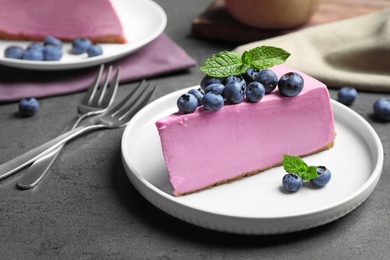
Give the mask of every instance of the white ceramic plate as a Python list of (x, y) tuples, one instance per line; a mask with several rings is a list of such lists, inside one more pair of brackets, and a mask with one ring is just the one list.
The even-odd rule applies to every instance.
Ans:
[(0, 41), (0, 64), (18, 68), (40, 70), (60, 70), (82, 68), (88, 67), (115, 60), (131, 53), (151, 42), (161, 34), (165, 28), (167, 22), (167, 18), (163, 9), (157, 4), (150, 0), (112, 0), (113, 3), (123, 24), (125, 34), (128, 40), (127, 44), (101, 44), (103, 51), (103, 55), (95, 57), (88, 58), (87, 54), (75, 55), (71, 53), (71, 43), (63, 43), (63, 58), (59, 61), (33, 61), (4, 58), (4, 50), (11, 45), (17, 45), (26, 48), (32, 42)]
[(175, 217), (185, 221), (208, 229), (241, 234), (276, 234), (292, 232), (308, 229), (331, 222), (347, 214), (359, 206), (371, 193), (375, 187), (381, 175), (383, 164), (383, 146), (378, 136), (374, 130), (362, 117), (352, 110), (336, 101), (332, 101), (335, 117), (337, 134), (334, 148), (305, 158), (306, 162), (311, 165), (325, 165), (332, 171), (332, 180), (326, 187), (316, 189), (309, 185), (305, 186), (296, 193), (290, 194), (285, 193), (281, 187), (281, 179), (285, 173), (282, 167), (278, 167), (247, 178), (200, 192), (180, 197), (174, 197), (162, 153), (158, 133), (154, 124), (158, 119), (177, 111), (176, 104), (177, 97), (190, 89), (185, 89), (165, 96), (148, 105), (136, 115), (125, 129), (122, 140), (122, 157), (127, 174), (132, 183), (145, 198), (157, 207)]

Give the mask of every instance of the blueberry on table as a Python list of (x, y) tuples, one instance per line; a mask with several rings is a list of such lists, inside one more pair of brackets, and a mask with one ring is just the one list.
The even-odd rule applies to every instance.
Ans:
[(257, 75), (259, 72), (259, 70), (258, 69), (248, 68), (244, 74), (243, 73), (243, 77), (247, 83), (251, 83), (251, 82), (255, 81), (255, 79)]
[(27, 60), (42, 61), (44, 58), (43, 50), (40, 50), (28, 49), (23, 52), (22, 59)]
[(260, 70), (255, 79), (255, 81), (259, 82), (263, 85), (265, 89), (265, 93), (268, 94), (272, 92), (276, 87), (278, 83), (278, 78), (276, 74), (273, 70), (269, 69)]
[(26, 98), (21, 100), (20, 100), (18, 108), (19, 108), (19, 111), (22, 116), (27, 117), (33, 116), (38, 110), (40, 107), (40, 105), (38, 101), (34, 98)]
[(290, 72), (285, 74), (279, 79), (278, 84), (279, 90), (281, 94), (285, 96), (292, 97), (298, 95), (302, 90), (304, 85), (304, 81), (301, 75), (295, 72)]
[(54, 46), (58, 48), (62, 48), (62, 41), (53, 36), (49, 36), (45, 38), (43, 42), (44, 44), (44, 46), (50, 45)]
[(225, 85), (224, 85), (220, 83), (213, 83), (209, 85), (204, 89), (204, 91), (205, 93), (210, 92), (215, 92), (221, 95), (222, 96), (223, 96), (224, 88), (225, 90)]
[(318, 177), (311, 179), (310, 182), (314, 185), (319, 187), (323, 187), (324, 186), (330, 181), (331, 177), (331, 172), (324, 166), (319, 166), (318, 165), (317, 170)]
[(265, 93), (265, 89), (263, 85), (259, 82), (253, 81), (255, 82), (251, 82), (247, 87), (245, 92), (246, 94), (246, 98), (251, 102), (258, 102), (264, 97)]
[(72, 52), (75, 54), (80, 54), (85, 53), (92, 44), (90, 40), (87, 38), (83, 37), (79, 37), (79, 38), (74, 39), (72, 43)]
[(229, 103), (237, 104), (243, 101), (245, 93), (245, 88), (242, 84), (241, 82), (232, 80), (226, 83), (224, 91), (224, 96)]
[(295, 192), (299, 190), (302, 187), (303, 183), (303, 179), (298, 175), (294, 173), (289, 173), (283, 176), (282, 182), (283, 188), (287, 191), (291, 192)]
[(373, 107), (375, 116), (376, 116), (380, 119), (385, 120), (390, 120), (390, 98), (380, 98), (375, 102)]
[(208, 110), (217, 111), (221, 109), (223, 107), (224, 103), (224, 98), (219, 94), (215, 92), (206, 92), (204, 96), (202, 102), (204, 109)]
[(223, 79), (221, 78), (212, 77), (208, 75), (205, 75), (202, 79), (200, 83), (200, 86), (202, 90), (206, 90), (204, 89), (209, 85), (214, 83), (218, 83), (223, 84)]
[(198, 106), (202, 105), (202, 101), (204, 94), (202, 90), (200, 89), (190, 89), (188, 93), (193, 95), (197, 98), (198, 104)]
[(46, 45), (43, 50), (44, 60), (49, 61), (57, 61), (61, 59), (63, 54), (62, 51), (62, 49), (52, 45)]
[(92, 57), (99, 56), (103, 54), (103, 51), (100, 45), (91, 45), (87, 50), (88, 57)]
[(180, 96), (177, 101), (177, 106), (181, 112), (185, 114), (192, 113), (195, 111), (198, 105), (198, 101), (196, 97), (192, 94), (188, 94), (188, 93)]
[(346, 87), (342, 87), (338, 92), (338, 101), (346, 105), (351, 105), (356, 99), (358, 94), (356, 89), (352, 87), (348, 86), (344, 86)]
[(21, 59), (23, 55), (24, 49), (22, 47), (18, 46), (10, 46), (8, 47), (7, 47), (4, 53), (5, 57), (8, 58), (17, 59)]

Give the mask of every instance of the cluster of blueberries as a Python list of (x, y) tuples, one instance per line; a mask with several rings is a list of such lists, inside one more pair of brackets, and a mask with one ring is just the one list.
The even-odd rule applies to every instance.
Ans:
[(250, 68), (244, 74), (235, 76), (229, 76), (225, 78), (221, 78), (211, 77), (207, 75), (201, 80), (200, 89), (192, 89), (186, 94), (184, 94), (178, 98), (177, 105), (180, 111), (185, 114), (194, 112), (198, 106), (203, 105), (203, 109), (216, 111), (221, 109), (226, 101), (231, 104), (237, 104), (241, 102), (246, 98), (249, 102), (259, 102), (266, 94), (270, 93), (278, 86), (280, 93), (285, 96), (292, 97), (298, 95), (302, 90), (304, 85), (304, 81), (301, 75), (295, 72), (290, 72), (285, 74), (279, 79), (274, 71), (270, 69), (259, 70)]
[[(291, 192), (295, 192), (299, 190), (303, 185), (303, 178), (298, 175), (294, 173), (289, 173), (283, 176), (282, 182), (283, 188), (287, 191)], [(325, 186), (330, 181), (331, 177), (331, 173), (329, 169), (324, 166), (319, 166), (318, 165), (317, 170), (318, 177), (311, 179), (310, 181), (314, 186), (321, 187)]]
[[(33, 42), (25, 49), (19, 46), (10, 46), (6, 48), (4, 54), (6, 58), (18, 59), (40, 61), (57, 61), (61, 59), (63, 55), (62, 48), (62, 41), (52, 36), (48, 36), (41, 42)], [(92, 57), (102, 55), (103, 51), (100, 45), (96, 45), (92, 44), (90, 40), (84, 37), (80, 37), (73, 40), (72, 45), (72, 54), (78, 54), (87, 53), (88, 57)]]

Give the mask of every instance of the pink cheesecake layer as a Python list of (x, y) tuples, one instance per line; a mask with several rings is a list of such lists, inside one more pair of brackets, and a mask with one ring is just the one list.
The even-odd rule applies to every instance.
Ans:
[(54, 36), (65, 41), (71, 41), (78, 37), (87, 37), (94, 41), (105, 42), (115, 42), (122, 43), (126, 42), (123, 31), (122, 25), (110, 0), (81, 0), (83, 1), (70, 0), (0, 0), (0, 39), (15, 40), (41, 40), (48, 36)]
[[(284, 154), (303, 156), (331, 147), (335, 136), (334, 119), (329, 94), (325, 85), (317, 80), (299, 71), (305, 82), (303, 91), (296, 97), (282, 97), (276, 88), (271, 94), (266, 95), (259, 103), (249, 103), (245, 101), (236, 105), (226, 105), (219, 111), (207, 111), (200, 107), (193, 114), (173, 114), (156, 122), (160, 137), (165, 160), (170, 176), (170, 181), (174, 188), (173, 192), (176, 196), (196, 191), (250, 174), (281, 164)], [(287, 72), (296, 71), (284, 65), (280, 65), (272, 68), (279, 77)]]

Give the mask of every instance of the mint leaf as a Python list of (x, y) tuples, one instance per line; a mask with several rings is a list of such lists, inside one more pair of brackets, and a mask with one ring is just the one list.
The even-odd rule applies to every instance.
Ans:
[(306, 181), (318, 177), (317, 168), (316, 166), (309, 166), (298, 156), (293, 156), (285, 154), (283, 156), (283, 161), (282, 163), (284, 168), (286, 172), (290, 173), (294, 173), (298, 175), (304, 180)]
[(204, 73), (212, 77), (216, 77), (221, 78), (230, 76), (235, 75), (239, 75), (245, 72), (249, 68), (257, 69), (262, 70), (276, 65), (281, 64), (290, 56), (290, 53), (280, 48), (269, 46), (262, 46), (254, 48), (248, 51), (244, 51), (241, 57), (236, 53), (227, 51), (223, 51), (219, 53), (215, 54), (206, 60), (204, 64), (199, 68)]
[(308, 166), (301, 158), (297, 156), (293, 156), (285, 154), (283, 156), (283, 166), (286, 172), (291, 173), (295, 173), (301, 176), (301, 173), (306, 172), (308, 168)]
[(318, 177), (317, 168), (316, 166), (309, 166), (307, 171), (306, 172), (301, 175), (303, 176), (301, 176), (303, 180), (310, 180), (315, 178)]
[(284, 63), (286, 59), (290, 56), (290, 53), (280, 48), (269, 46), (261, 46), (250, 50), (249, 53), (251, 62), (250, 65), (251, 68), (259, 69), (260, 70), (264, 69), (280, 64)]
[(206, 61), (200, 68), (201, 71), (206, 74), (213, 77), (226, 77), (232, 75), (237, 75), (241, 74), (246, 71), (248, 65), (244, 64), (241, 57), (237, 54), (233, 52), (223, 51), (210, 57)]

